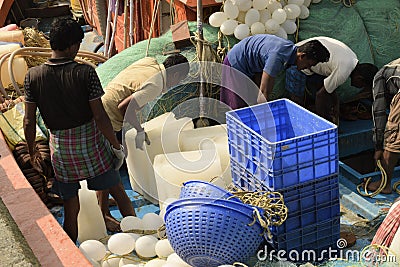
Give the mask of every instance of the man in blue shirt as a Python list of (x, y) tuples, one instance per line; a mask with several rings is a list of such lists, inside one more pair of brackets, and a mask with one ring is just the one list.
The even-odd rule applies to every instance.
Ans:
[[(222, 80), (222, 87), (220, 93), (220, 100), (229, 106), (233, 109), (244, 107), (258, 103), (265, 102), (272, 91), (275, 77), (283, 69), (292, 65), (296, 65), (299, 70), (310, 68), (320, 62), (327, 62), (330, 56), (329, 51), (317, 40), (312, 40), (298, 47), (291, 41), (272, 35), (264, 34), (260, 34), (245, 38), (233, 47), (228, 53), (223, 63)], [(253, 90), (251, 80), (259, 86), (259, 90)], [(257, 82), (257, 78), (261, 73), (261, 80)], [(240, 75), (239, 71), (246, 76)]]

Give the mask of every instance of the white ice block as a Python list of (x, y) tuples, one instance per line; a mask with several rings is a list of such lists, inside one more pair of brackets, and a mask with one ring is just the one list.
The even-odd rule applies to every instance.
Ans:
[(216, 149), (221, 165), (222, 172), (222, 176), (226, 184), (230, 184), (232, 179), (231, 177), (230, 164), (230, 159), (228, 143), (228, 139), (226, 127), (226, 123), (221, 125), (218, 125), (193, 129), (182, 132), (179, 137), (179, 144), (181, 151), (207, 150), (211, 150)]
[(133, 128), (127, 131), (125, 135), (125, 140), (127, 152), (126, 160), (132, 188), (137, 192), (143, 195), (148, 200), (154, 203), (158, 203), (158, 198), (153, 165), (154, 157), (159, 154), (175, 152), (179, 151), (179, 134), (183, 131), (193, 129), (194, 126), (191, 118), (184, 117), (178, 120), (175, 118), (173, 113), (166, 113), (147, 122), (143, 126), (151, 142), (151, 145), (144, 145), (144, 151), (137, 149), (135, 144), (136, 130)]
[(216, 176), (220, 176), (222, 172), (219, 158), (215, 150), (197, 150), (195, 151), (177, 152), (173, 153), (157, 155), (154, 160), (154, 170), (158, 192), (158, 196), (160, 205), (169, 198), (179, 198), (180, 190), (183, 183), (192, 180), (212, 181)]

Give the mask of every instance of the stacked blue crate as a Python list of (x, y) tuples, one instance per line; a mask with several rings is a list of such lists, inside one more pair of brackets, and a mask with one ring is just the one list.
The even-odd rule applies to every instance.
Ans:
[(320, 251), (329, 247), (334, 248), (340, 235), (340, 216), (338, 170), (338, 133), (335, 125), (317, 116), (287, 99), (281, 99), (266, 103), (231, 111), (226, 114), (232, 177), (234, 184), (241, 189), (253, 191), (278, 191), (283, 195), (289, 211), (288, 217), (284, 224), (278, 227), (271, 227), (272, 238), (269, 243), (277, 250), (298, 250), (312, 249)]

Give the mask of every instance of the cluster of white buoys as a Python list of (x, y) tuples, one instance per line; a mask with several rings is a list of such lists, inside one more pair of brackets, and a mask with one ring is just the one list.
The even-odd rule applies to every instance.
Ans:
[[(169, 267), (173, 266), (178, 267), (191, 267), (181, 259), (174, 251), (167, 239), (158, 239), (158, 234), (150, 235), (145, 235), (134, 233), (130, 233), (131, 230), (155, 230), (164, 225), (164, 221), (162, 217), (154, 213), (146, 213), (142, 219), (134, 216), (128, 216), (122, 219), (120, 225), (123, 232), (114, 234), (109, 237), (106, 245), (97, 240), (87, 240), (81, 243), (79, 247), (81, 251), (92, 264), (93, 266), (110, 267)], [(146, 263), (142, 259), (150, 259)]]
[(288, 34), (292, 34), (296, 32), (297, 28), (296, 19), (306, 19), (309, 15), (309, 7), (311, 3), (318, 3), (322, 0), (225, 0), (223, 6), (223, 11), (213, 13), (209, 18), (209, 24), (214, 27), (219, 27), (221, 32), (225, 35), (234, 35), (237, 39), (241, 40), (251, 35), (260, 34), (273, 34), (286, 39)]

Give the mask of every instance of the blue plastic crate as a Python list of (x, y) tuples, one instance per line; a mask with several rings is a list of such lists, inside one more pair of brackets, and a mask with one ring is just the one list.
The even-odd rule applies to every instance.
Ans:
[(274, 235), (272, 239), (267, 241), (274, 249), (279, 250), (283, 250), (288, 252), (294, 250), (300, 252), (306, 250), (313, 250), (318, 253), (322, 250), (330, 248), (333, 249), (337, 249), (337, 242), (340, 237), (340, 218), (338, 215), (337, 217), (318, 223), (304, 227), (282, 234), (278, 235)]
[(231, 159), (247, 170), (271, 190), (277, 190), (312, 180), (321, 178), (338, 173), (338, 133), (335, 125), (292, 102), (286, 98), (262, 104), (226, 112), (229, 147)]
[(312, 182), (293, 188), (279, 192), (283, 195), (285, 204), (288, 208), (288, 216), (285, 222), (280, 226), (272, 226), (270, 229), (273, 234), (276, 235), (285, 233), (304, 227), (331, 219), (340, 216), (339, 189), (338, 176), (334, 176), (319, 180), (316, 182)]

